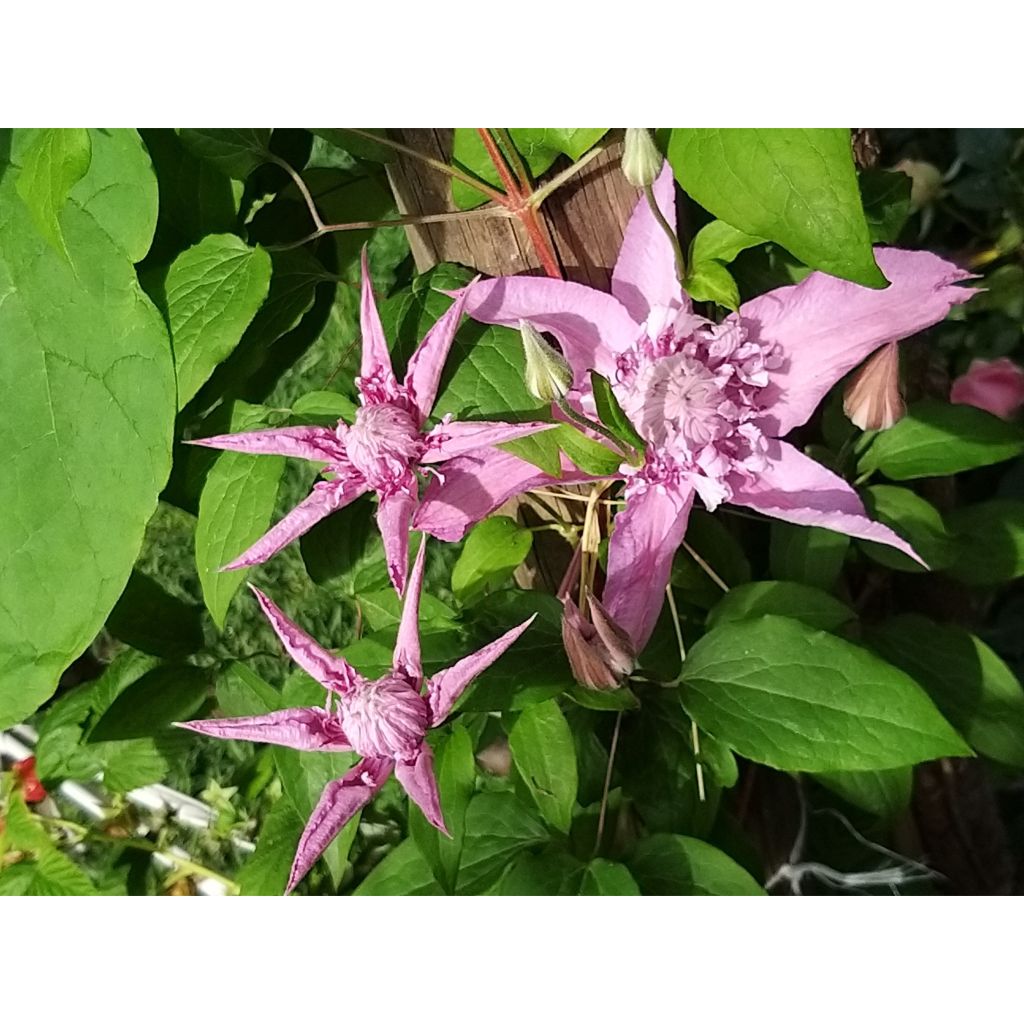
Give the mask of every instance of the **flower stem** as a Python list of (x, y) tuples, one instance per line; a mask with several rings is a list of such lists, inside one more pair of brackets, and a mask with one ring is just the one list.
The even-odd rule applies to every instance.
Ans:
[(623, 713), (621, 709), (617, 714), (610, 747), (608, 764), (605, 777), (597, 827), (597, 831), (592, 855), (592, 859), (598, 855), (603, 837), (608, 800)]
[(555, 191), (578, 173), (608, 148), (611, 142), (603, 141), (595, 146), (577, 161), (531, 193), (526, 200), (527, 206), (538, 207)]
[(529, 173), (507, 129), (503, 128), (489, 129), (496, 137), (500, 146), (504, 146), (504, 153), (507, 157), (517, 178), (521, 193), (526, 196), (532, 193), (532, 185)]
[(724, 593), (728, 593), (730, 588), (702, 557), (684, 540), (681, 545), (694, 559), (703, 570)]
[[(696, 723), (691, 717), (691, 737), (695, 761), (695, 772), (697, 784), (699, 801), (702, 803), (706, 801), (706, 792), (703, 771), (703, 766), (700, 760), (700, 754), (699, 731)], [(675, 631), (681, 659), (681, 666), (686, 660), (686, 651), (677, 609), (670, 583), (666, 588), (666, 595)]]
[(652, 186), (647, 186), (644, 191), (648, 204), (656, 220), (669, 239), (673, 250), (677, 276), (681, 286), (685, 279), (685, 261), (678, 237), (675, 231), (665, 218), (655, 198)]

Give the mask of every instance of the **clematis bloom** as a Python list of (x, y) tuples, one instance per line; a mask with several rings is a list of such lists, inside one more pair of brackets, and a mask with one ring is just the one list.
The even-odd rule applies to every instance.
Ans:
[(446, 834), (426, 731), (443, 723), (464, 690), (485, 669), (501, 656), (532, 622), (533, 616), (481, 649), (427, 679), (423, 678), (418, 622), (426, 543), (424, 538), (414, 565), (402, 613), (390, 673), (377, 680), (367, 680), (342, 658), (327, 651), (288, 618), (258, 589), (251, 587), (291, 659), (327, 690), (326, 707), (292, 708), (257, 716), (177, 723), (186, 729), (217, 738), (267, 742), (303, 751), (337, 752), (356, 751), (362, 758), (344, 777), (328, 782), (302, 834), (286, 888), (290, 892), (346, 824), (381, 788), (392, 772), (431, 824)]
[[(573, 370), (576, 399), (585, 410), (591, 408), (588, 371), (595, 369), (611, 381), (617, 398), (647, 446), (642, 467), (620, 466), (627, 502), (616, 518), (610, 540), (603, 606), (641, 651), (652, 632), (695, 495), (710, 509), (728, 501), (791, 523), (818, 526), (896, 547), (916, 558), (910, 546), (886, 526), (870, 520), (856, 491), (845, 481), (780, 438), (806, 421), (833, 384), (881, 346), (907, 337), (943, 319), (951, 306), (966, 301), (973, 292), (955, 285), (971, 275), (931, 253), (881, 248), (874, 253), (890, 287), (876, 291), (816, 271), (798, 285), (780, 288), (747, 302), (718, 325), (695, 313), (677, 278), (671, 245), (643, 198), (630, 219), (608, 294), (576, 283), (530, 277), (505, 277), (473, 284), (465, 297), (465, 311), (478, 321), (515, 326), (523, 319), (555, 336)], [(487, 464), (467, 456), (448, 463), (445, 483), (431, 482), (416, 517), (416, 527), (444, 539), (458, 539), (469, 524), (521, 491), (552, 481), (528, 466), (497, 459)], [(653, 189), (665, 219), (674, 224), (674, 184), (666, 164)]]
[(312, 493), (250, 547), (223, 568), (231, 570), (262, 563), (322, 519), (372, 490), (379, 496), (377, 522), (382, 535), (390, 578), (400, 596), (404, 589), (407, 569), (410, 522), (420, 494), (416, 469), (435, 467), (452, 457), (550, 428), (549, 423), (451, 422), (447, 418), (431, 430), (423, 429), (436, 397), (442, 370), (464, 309), (464, 291), (424, 337), (410, 359), (404, 381), (397, 382), (373, 294), (364, 250), (362, 260), (362, 288), (360, 314), (362, 339), (361, 372), (356, 382), (361, 404), (351, 427), (341, 421), (333, 428), (314, 426), (286, 427), (192, 440), (193, 444), (245, 453), (293, 456), (323, 464), (330, 477), (313, 485)]
[(973, 360), (966, 373), (954, 380), (950, 393), (950, 402), (971, 405), (1004, 419), (1011, 419), (1024, 404), (1024, 369), (1009, 359), (1004, 357), (989, 361), (978, 359)]

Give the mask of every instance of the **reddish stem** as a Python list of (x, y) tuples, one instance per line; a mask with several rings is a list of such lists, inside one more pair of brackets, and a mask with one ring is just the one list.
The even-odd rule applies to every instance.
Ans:
[(499, 147), (487, 128), (477, 128), (478, 133), (487, 151), (488, 155), (500, 178), (513, 207), (520, 206), (524, 197)]

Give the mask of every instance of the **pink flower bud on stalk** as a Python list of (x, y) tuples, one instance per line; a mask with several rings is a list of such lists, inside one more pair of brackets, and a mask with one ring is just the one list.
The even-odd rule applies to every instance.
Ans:
[(971, 405), (1004, 419), (1011, 419), (1024, 404), (1024, 369), (1006, 357), (990, 361), (974, 359), (967, 372), (953, 382), (950, 394), (951, 403)]
[(628, 182), (636, 188), (646, 189), (652, 186), (661, 171), (664, 159), (657, 149), (647, 128), (627, 128), (625, 132), (624, 148), (622, 162), (622, 171)]
[(538, 330), (527, 320), (520, 320), (519, 324), (525, 357), (525, 386), (530, 395), (546, 403), (557, 402), (565, 397), (572, 383), (572, 372), (566, 360), (546, 341)]
[(945, 191), (943, 174), (939, 169), (929, 162), (905, 159), (895, 165), (894, 170), (901, 171), (911, 178), (911, 208), (915, 212), (927, 207), (943, 196)]
[(622, 680), (634, 670), (636, 659), (636, 651), (627, 633), (614, 622), (597, 599), (590, 595), (588, 605), (592, 622), (588, 622), (571, 600), (565, 599), (562, 626), (563, 641), (574, 677), (583, 687), (593, 690), (611, 690), (621, 688)]
[(843, 409), (848, 418), (862, 430), (884, 430), (892, 426), (904, 416), (906, 409), (900, 390), (899, 371), (899, 356), (896, 342), (890, 342), (873, 354), (856, 374), (845, 390)]

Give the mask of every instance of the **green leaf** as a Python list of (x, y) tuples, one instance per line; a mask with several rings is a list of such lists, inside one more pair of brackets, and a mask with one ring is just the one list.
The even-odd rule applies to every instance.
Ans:
[(890, 619), (869, 634), (869, 642), (882, 656), (905, 671), (922, 686), (942, 712), (977, 751), (998, 761), (1018, 767), (1024, 767), (1024, 689), (1012, 671), (989, 646), (973, 634), (949, 625), (939, 625), (917, 614), (906, 614)]
[(685, 290), (693, 300), (700, 302), (712, 302), (734, 311), (738, 309), (740, 302), (740, 297), (738, 285), (729, 270), (719, 262), (708, 261), (692, 265), (685, 278)]
[(729, 588), (749, 581), (751, 576), (750, 566), (742, 547), (733, 534), (723, 523), (722, 518), (698, 509), (691, 512), (686, 537), (686, 545), (699, 555), (700, 563), (686, 547), (680, 547), (673, 561), (672, 584), (686, 600), (705, 608), (714, 607), (724, 592), (705, 567), (709, 567)]
[(769, 556), (771, 574), (779, 579), (803, 583), (828, 592), (834, 587), (842, 568), (850, 543), (850, 537), (824, 528), (799, 526), (774, 520), (771, 525)]
[(507, 442), (500, 443), (497, 447), (537, 467), (550, 476), (558, 479), (562, 478), (561, 457), (561, 449), (558, 442), (558, 433), (554, 430), (546, 430)]
[[(205, 603), (217, 627), (223, 629), (230, 602), (247, 575), (248, 569), (220, 572), (220, 568), (234, 559), (259, 538), (270, 525), (285, 460), (282, 456), (252, 455), (236, 452), (221, 452), (208, 474), (200, 498), (195, 537), (196, 562)], [(231, 433), (249, 430), (264, 422), (265, 409), (235, 401), (231, 414)]]
[(403, 841), (381, 860), (354, 891), (353, 896), (443, 895), (443, 891), (435, 879), (430, 866), (411, 838)]
[(731, 589), (711, 611), (708, 617), (708, 629), (728, 623), (758, 618), (769, 614), (783, 616), (797, 620), (812, 628), (834, 632), (856, 617), (855, 612), (836, 598), (814, 587), (790, 581), (767, 580), (750, 583)]
[[(369, 630), (377, 631), (392, 627), (397, 627), (401, 616), (402, 602), (393, 588), (389, 586), (375, 591), (358, 593), (357, 600), (363, 615), (363, 620)], [(422, 593), (421, 598), (419, 620), (421, 633), (448, 628), (455, 628), (453, 621), (456, 617), (456, 613), (439, 599), (428, 593)]]
[(297, 417), (321, 417), (342, 420), (350, 424), (354, 421), (357, 407), (353, 400), (347, 396), (336, 392), (324, 391), (312, 391), (302, 396), (292, 404), (292, 413)]
[(639, 841), (628, 868), (645, 895), (723, 896), (754, 896), (765, 895), (763, 888), (741, 867), (724, 853), (699, 839), (678, 835), (655, 834), (644, 838)]
[(868, 488), (864, 495), (866, 508), (870, 516), (888, 526), (909, 542), (928, 565), (928, 570), (905, 554), (889, 546), (868, 541), (861, 541), (860, 546), (873, 560), (894, 570), (920, 573), (944, 568), (952, 558), (951, 540), (939, 512), (930, 503), (907, 488), (888, 485), (877, 485)]
[(184, 658), (202, 648), (204, 641), (200, 608), (174, 597), (152, 578), (137, 570), (133, 570), (124, 591), (107, 620), (107, 629), (115, 637), (132, 647), (150, 654), (168, 658)]
[(216, 129), (179, 129), (179, 138), (197, 156), (207, 161), (232, 178), (245, 179), (255, 169), (267, 161), (269, 154), (269, 146), (272, 129), (254, 128), (220, 128)]
[(209, 377), (216, 366), (232, 352), (268, 294), (271, 271), (270, 255), (261, 248), (251, 248), (234, 235), (211, 235), (182, 253), (171, 266), (165, 282), (166, 308), (173, 344), (177, 371), (179, 408), (184, 407)]
[(90, 742), (115, 740), (146, 739), (175, 722), (190, 719), (206, 699), (210, 681), (206, 671), (189, 665), (161, 665), (148, 672), (112, 702), (92, 728), (89, 737)]
[(787, 618), (768, 616), (760, 619), (723, 625), (707, 634), (692, 647), (683, 667), (682, 704), (701, 727), (746, 758), (786, 771), (850, 771), (892, 768), (945, 756), (969, 756), (970, 751), (914, 681), (898, 669), (861, 648)]
[(874, 261), (869, 230), (864, 216), (852, 154), (848, 129), (689, 129), (673, 128), (666, 152), (677, 180), (694, 199), (720, 219), (747, 234), (776, 241), (807, 265), (870, 287), (883, 287), (886, 282)]
[(83, 128), (39, 130), (23, 155), (21, 171), (16, 184), (18, 193), (28, 208), (38, 230), (53, 248), (70, 262), (71, 257), (62, 232), (60, 217), (73, 187), (87, 172), (91, 158), (91, 145), (89, 131)]
[(946, 517), (946, 524), (954, 535), (953, 561), (948, 570), (951, 575), (964, 582), (972, 585), (992, 585), (1016, 579), (1024, 575), (1024, 502), (1007, 499), (999, 499), (968, 506), (955, 510)]
[(241, 867), (236, 878), (242, 896), (278, 896), (284, 893), (298, 844), (306, 823), (296, 810), (294, 805), (288, 798), (280, 798), (271, 808), (265, 819), (256, 843), (256, 848)]
[(363, 498), (318, 523), (300, 539), (300, 548), (307, 571), (314, 582), (329, 589), (333, 593), (353, 596), (367, 590), (374, 591), (389, 585), (386, 560), (375, 520), (376, 506), (367, 498)]
[(544, 432), (554, 435), (559, 446), (572, 463), (585, 473), (596, 476), (618, 476), (619, 469), (625, 458), (623, 454), (604, 444), (591, 439), (571, 424), (560, 424), (554, 428)]
[(713, 261), (725, 264), (732, 262), (740, 252), (763, 243), (764, 239), (746, 233), (721, 220), (715, 220), (701, 228), (694, 238), (690, 248), (689, 265), (698, 265)]
[(542, 896), (575, 895), (578, 889), (583, 869), (581, 863), (563, 849), (550, 847), (539, 852), (525, 851), (519, 854), (501, 880), (496, 894), (504, 896)]
[(848, 803), (880, 818), (891, 819), (903, 813), (909, 805), (913, 786), (913, 770), (912, 765), (877, 771), (820, 773), (813, 776), (821, 783)]
[(639, 888), (626, 865), (598, 858), (588, 864), (581, 883), (580, 895), (591, 896), (641, 896)]
[(866, 221), (873, 242), (891, 244), (897, 240), (911, 212), (911, 178), (901, 171), (868, 170), (861, 172), (859, 183)]
[(216, 684), (216, 694), (219, 707), (230, 717), (239, 717), (266, 714), (281, 708), (281, 696), (279, 692), (243, 663), (233, 661), (219, 677)]
[[(354, 134), (346, 129), (334, 128), (313, 128), (308, 130), (355, 157), (385, 163), (390, 162), (398, 157), (396, 151), (387, 146)], [(385, 136), (387, 129), (365, 129), (379, 136)]]
[(452, 838), (447, 838), (427, 820), (416, 805), (410, 801), (409, 820), (409, 832), (432, 869), (435, 877), (446, 893), (455, 893), (459, 865), (464, 841), (466, 811), (473, 792), (476, 774), (473, 744), (469, 734), (463, 726), (456, 722), (449, 735), (440, 741), (435, 749), (435, 769), (444, 822)]
[(612, 711), (635, 710), (641, 705), (633, 692), (626, 687), (615, 690), (590, 690), (579, 685), (566, 691), (568, 697), (581, 706), (592, 710), (603, 711)]
[(600, 421), (621, 440), (642, 452), (646, 449), (646, 444), (622, 409), (608, 380), (596, 371), (590, 370), (590, 377), (595, 403)]
[(0, 187), (0, 345), (0, 379), (18, 384), (6, 390), (0, 420), (0, 502), (4, 516), (0, 552), (0, 729), (23, 720), (53, 692), (61, 673), (95, 637), (125, 585), (169, 470), (174, 410), (173, 370), (166, 331), (159, 315), (139, 287), (132, 265), (106, 232), (71, 199), (62, 213), (62, 227), (71, 263), (61, 257), (39, 236), (8, 174)]
[(513, 519), (503, 516), (492, 516), (473, 527), (453, 568), (451, 582), (453, 592), (460, 601), (468, 602), (488, 588), (504, 582), (529, 554), (532, 544), (532, 532), (518, 525)]
[(1024, 429), (972, 406), (927, 399), (910, 406), (906, 416), (892, 427), (878, 434), (861, 459), (858, 468), (862, 475), (878, 470), (893, 481), (935, 476), (947, 476), (1003, 461), (1024, 452)]
[(513, 761), (545, 820), (560, 832), (568, 833), (572, 823), (572, 814), (578, 785), (575, 749), (571, 731), (556, 701), (550, 700), (527, 708), (520, 714), (509, 734), (509, 745)]

